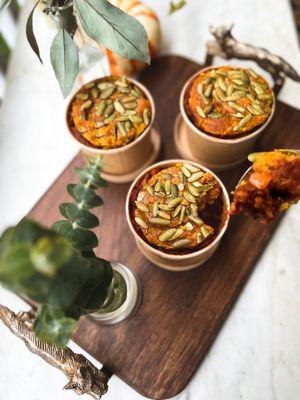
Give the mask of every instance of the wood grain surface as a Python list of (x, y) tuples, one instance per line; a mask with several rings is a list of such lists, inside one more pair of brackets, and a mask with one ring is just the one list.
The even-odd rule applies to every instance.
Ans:
[[(97, 254), (109, 260), (117, 260), (132, 268), (140, 278), (143, 291), (142, 303), (137, 312), (131, 319), (113, 327), (106, 327), (85, 317), (81, 319), (73, 339), (98, 360), (137, 391), (148, 397), (157, 399), (168, 398), (177, 394), (183, 390), (208, 351), (235, 301), (236, 300), (278, 223), (279, 219), (267, 226), (263, 226), (246, 217), (237, 216), (232, 219), (228, 230), (216, 254), (204, 265), (194, 271), (179, 273), (162, 270), (149, 263), (138, 250), (126, 222), (124, 209), (125, 199), (129, 184), (111, 184), (100, 192), (105, 202), (98, 214), (102, 225), (95, 231), (101, 239)], [(184, 81), (201, 66), (178, 56), (167, 56), (155, 60), (150, 68), (143, 73), (140, 79), (151, 91), (155, 99), (157, 111), (157, 121), (163, 141), (161, 159), (177, 158), (173, 140), (173, 124), (178, 111), (179, 94)], [(260, 148), (264, 149), (283, 148), (300, 148), (300, 112), (278, 101), (274, 119), (262, 136)], [(76, 182), (78, 179), (73, 172), (73, 167), (83, 165), (82, 157), (78, 155), (32, 210), (30, 215), (47, 226), (60, 218), (57, 210), (59, 204), (69, 200), (65, 185), (70, 182)], [(233, 188), (247, 167), (247, 163), (219, 175), (229, 190)]]

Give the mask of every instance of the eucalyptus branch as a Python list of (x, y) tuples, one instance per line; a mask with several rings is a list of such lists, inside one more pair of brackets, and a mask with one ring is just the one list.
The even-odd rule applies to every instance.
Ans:
[(106, 186), (106, 182), (100, 177), (103, 161), (99, 158), (95, 158), (82, 169), (76, 167), (76, 172), (81, 176), (80, 183), (67, 185), (68, 190), (76, 203), (65, 203), (60, 206), (60, 212), (66, 219), (55, 223), (52, 229), (48, 229), (29, 219), (24, 219), (17, 225), (6, 230), (0, 238), (0, 282), (8, 288), (16, 293), (34, 301), (38, 306), (38, 312), (34, 326), (34, 330), (41, 340), (62, 346), (66, 345), (73, 331), (80, 316), (97, 311), (104, 305), (111, 288), (113, 273), (110, 263), (95, 256), (93, 248), (98, 245), (98, 239), (91, 229), (99, 225), (99, 219), (88, 210), (103, 204), (102, 198), (95, 193), (97, 188)]

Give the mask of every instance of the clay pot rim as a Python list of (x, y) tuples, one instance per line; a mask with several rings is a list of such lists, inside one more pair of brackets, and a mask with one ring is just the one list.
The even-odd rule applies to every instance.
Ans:
[[(200, 164), (193, 161), (186, 160), (180, 159), (170, 159), (162, 161), (156, 163), (147, 168), (141, 173), (138, 176), (133, 182), (130, 187), (127, 194), (125, 206), (126, 219), (130, 229), (134, 236), (139, 242), (149, 250), (157, 255), (166, 259), (173, 260), (179, 260), (190, 259), (198, 256), (205, 253), (215, 246), (220, 240), (226, 231), (230, 220), (229, 214), (230, 208), (230, 201), (228, 193), (223, 183), (217, 175), (212, 171), (208, 168)], [(228, 214), (221, 229), (218, 234), (212, 242), (207, 246), (197, 251), (186, 254), (170, 254), (165, 252), (161, 250), (156, 249), (147, 243), (136, 231), (132, 223), (130, 216), (130, 201), (131, 193), (134, 188), (139, 180), (148, 172), (158, 167), (165, 167), (178, 163), (189, 163), (207, 172), (211, 173), (220, 185), (222, 190), (225, 206), (224, 215), (227, 211)]]
[(186, 91), (188, 87), (192, 80), (202, 72), (207, 70), (225, 67), (239, 68), (240, 69), (247, 70), (250, 68), (233, 65), (221, 65), (219, 66), (213, 66), (202, 68), (199, 70), (188, 79), (181, 90), (180, 97), (179, 105), (181, 114), (185, 122), (192, 131), (202, 137), (209, 141), (217, 143), (226, 144), (235, 144), (248, 141), (256, 136), (264, 130), (269, 124), (273, 118), (275, 112), (276, 104), (276, 98), (274, 93), (270, 85), (269, 85), (272, 91), (273, 100), (271, 113), (266, 121), (254, 131), (251, 133), (242, 137), (234, 139), (235, 138), (228, 139), (224, 138), (224, 139), (210, 135), (196, 127), (187, 115), (184, 106), (184, 100)]
[(131, 82), (143, 91), (150, 103), (151, 109), (151, 120), (149, 124), (146, 128), (135, 140), (128, 144), (117, 148), (109, 149), (102, 149), (89, 146), (84, 144), (75, 138), (73, 134), (69, 125), (68, 118), (72, 102), (73, 102), (74, 98), (82, 88), (84, 85), (94, 82), (98, 82), (107, 80), (107, 78), (116, 77), (115, 75), (106, 75), (106, 76), (99, 78), (94, 79), (88, 82), (83, 85), (73, 94), (68, 103), (66, 110), (65, 116), (67, 128), (69, 133), (74, 141), (78, 144), (85, 150), (91, 153), (103, 155), (109, 155), (118, 154), (121, 152), (125, 152), (132, 147), (142, 140), (150, 131), (153, 125), (155, 118), (156, 110), (154, 100), (151, 94), (147, 88), (142, 84), (136, 80), (130, 77), (126, 77), (127, 80)]

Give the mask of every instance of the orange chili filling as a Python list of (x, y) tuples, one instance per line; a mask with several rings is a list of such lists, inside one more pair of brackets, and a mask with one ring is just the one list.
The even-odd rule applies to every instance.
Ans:
[(138, 87), (125, 77), (111, 77), (99, 79), (83, 86), (75, 96), (71, 104), (68, 119), (69, 124), (74, 135), (79, 141), (92, 147), (104, 149), (109, 149), (121, 147), (133, 141), (142, 134), (151, 121), (151, 107), (149, 99), (146, 96)]
[(220, 67), (201, 72), (192, 80), (185, 94), (185, 110), (188, 116), (195, 125), (202, 131), (209, 134), (226, 139), (239, 137), (250, 133), (263, 124), (270, 116), (274, 99), (272, 91), (265, 79), (261, 76), (251, 69), (246, 69), (230, 67)]
[(268, 152), (255, 153), (248, 157), (253, 163), (251, 171), (241, 182), (236, 188), (231, 206), (231, 214), (243, 213), (252, 215), (255, 218), (264, 223), (271, 221), (275, 216), (300, 200), (300, 154), (286, 150), (275, 150)]
[(208, 245), (218, 234), (225, 220), (224, 205), (221, 186), (212, 175), (189, 163), (179, 163), (163, 169), (156, 169), (147, 174), (138, 184), (132, 193), (131, 202), (131, 217), (136, 229), (144, 239), (148, 243), (154, 247), (172, 253), (195, 251)]

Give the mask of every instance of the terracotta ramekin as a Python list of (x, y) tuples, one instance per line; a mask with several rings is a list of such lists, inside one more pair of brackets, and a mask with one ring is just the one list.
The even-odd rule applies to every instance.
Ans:
[[(137, 86), (146, 96), (149, 100), (151, 107), (151, 119), (150, 123), (140, 136), (139, 136), (132, 142), (122, 147), (111, 149), (98, 149), (84, 144), (77, 140), (73, 134), (69, 124), (69, 115), (72, 102), (78, 91), (74, 95), (69, 102), (66, 113), (66, 119), (69, 132), (74, 140), (80, 144), (83, 154), (83, 155), (88, 157), (101, 155), (103, 158), (103, 177), (109, 181), (118, 183), (130, 182), (146, 167), (154, 162), (159, 152), (161, 140), (156, 128), (153, 127), (155, 116), (155, 106), (153, 98), (149, 91), (139, 82), (131, 78), (125, 78), (130, 82)], [(94, 80), (97, 81), (104, 81), (109, 77), (102, 77), (104, 78)]]
[(224, 214), (230, 211), (230, 200), (226, 188), (222, 182), (212, 171), (200, 164), (190, 161), (179, 159), (173, 159), (156, 163), (144, 170), (135, 180), (132, 184), (128, 192), (126, 200), (126, 216), (127, 222), (139, 249), (150, 262), (164, 269), (174, 271), (185, 271), (196, 268), (205, 262), (215, 253), (228, 226), (229, 220), (229, 214), (224, 216), (224, 223), (215, 239), (206, 247), (200, 250), (186, 254), (179, 255), (169, 254), (155, 248), (148, 244), (137, 232), (131, 220), (130, 213), (130, 203), (131, 193), (135, 186), (146, 173), (156, 168), (163, 168), (178, 163), (189, 163), (207, 172), (211, 173), (221, 186), (225, 207)]
[[(200, 73), (207, 70), (218, 68), (221, 66), (214, 66), (202, 69), (190, 77), (183, 87), (180, 96), (180, 112), (182, 116), (186, 135), (187, 135), (186, 139), (192, 159), (216, 171), (221, 170), (228, 169), (237, 165), (245, 160), (247, 155), (251, 153), (258, 138), (271, 121), (275, 111), (275, 97), (273, 91), (273, 102), (271, 114), (264, 124), (259, 127), (248, 135), (235, 139), (223, 139), (216, 137), (214, 137), (202, 131), (194, 125), (185, 112), (184, 102), (186, 91), (193, 79)], [(235, 68), (246, 69), (246, 68), (234, 66)]]

